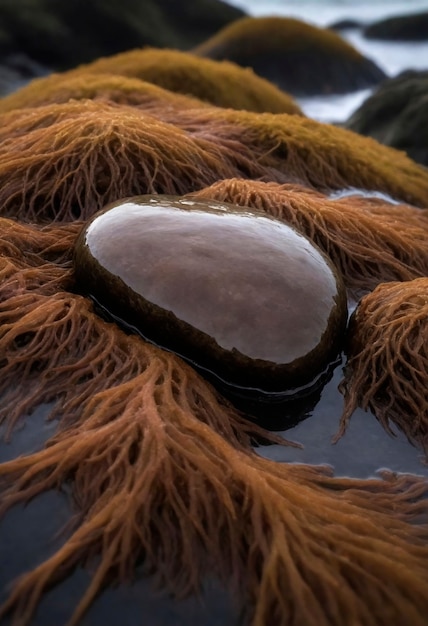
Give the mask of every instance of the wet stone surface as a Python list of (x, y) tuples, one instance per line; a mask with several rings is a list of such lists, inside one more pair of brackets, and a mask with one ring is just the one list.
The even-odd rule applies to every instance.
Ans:
[(116, 319), (120, 320), (160, 346), (175, 352), (211, 375), (231, 385), (271, 392), (278, 392), (310, 386), (340, 351), (347, 317), (346, 297), (342, 281), (328, 259), (311, 242), (284, 223), (264, 214), (216, 202), (203, 203), (165, 196), (140, 196), (113, 204), (95, 216), (85, 227), (76, 245), (75, 270), (78, 288), (85, 294), (91, 296)]

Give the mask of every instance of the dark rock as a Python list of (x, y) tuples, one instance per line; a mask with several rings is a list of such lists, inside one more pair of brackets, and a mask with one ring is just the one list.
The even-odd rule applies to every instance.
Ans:
[(75, 265), (77, 284), (118, 319), (137, 329), (148, 339), (179, 354), (199, 367), (231, 385), (265, 391), (282, 391), (311, 385), (338, 355), (346, 322), (346, 297), (342, 282), (331, 262), (307, 239), (285, 224), (264, 214), (214, 202), (200, 202), (165, 196), (142, 196), (112, 204), (92, 219), (82, 232), (76, 248)]
[(182, 0), (178, 3), (171, 0), (76, 0), (69, 2), (59, 2), (55, 0), (34, 0), (31, 4), (24, 0), (2, 0), (0, 7), (0, 54), (23, 52), (36, 61), (56, 70), (64, 70), (105, 55), (110, 55), (133, 48), (147, 45), (159, 47), (189, 48), (199, 43), (231, 21), (243, 16), (242, 11), (219, 0)]
[(24, 54), (17, 54), (7, 55), (0, 63), (0, 96), (6, 95), (14, 91), (34, 78), (40, 77), (48, 73), (48, 69), (35, 62)]
[(249, 17), (233, 22), (192, 51), (196, 54), (217, 60), (229, 60), (245, 67), (251, 67), (256, 73), (272, 82), (285, 91), (297, 96), (307, 96), (321, 94), (346, 93), (375, 85), (385, 78), (384, 72), (373, 62), (365, 57), (336, 33), (329, 29), (318, 28), (296, 19), (276, 17), (256, 18)]
[(344, 125), (347, 128), (360, 134), (370, 136), (387, 145), (404, 151), (417, 162), (428, 166), (428, 71), (406, 71), (398, 76), (383, 82), (375, 93), (370, 96), (354, 113)]
[(420, 13), (392, 17), (378, 21), (366, 27), (363, 32), (364, 36), (370, 39), (376, 39), (402, 41), (428, 41), (428, 12), (422, 12)]
[(342, 31), (356, 29), (361, 29), (363, 25), (362, 23), (356, 20), (350, 19), (343, 19), (338, 21), (336, 21), (327, 27), (333, 30)]

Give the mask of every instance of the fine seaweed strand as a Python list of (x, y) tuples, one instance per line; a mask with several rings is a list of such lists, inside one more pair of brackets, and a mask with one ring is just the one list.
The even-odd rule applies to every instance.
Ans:
[(352, 415), (357, 407), (372, 411), (388, 433), (394, 434), (393, 424), (403, 431), (409, 440), (423, 450), (426, 458), (428, 454), (428, 348), (427, 343), (428, 321), (428, 278), (424, 277), (409, 281), (382, 284), (361, 300), (352, 319), (345, 376), (340, 388), (344, 396), (345, 404), (337, 439), (344, 434)]
[(308, 237), (326, 253), (341, 272), (351, 296), (357, 296), (374, 288), (381, 282), (407, 280), (428, 275), (428, 215), (419, 209), (403, 205), (397, 206), (383, 201), (353, 197), (334, 200), (312, 190), (296, 185), (237, 179), (220, 181), (192, 195), (199, 200), (217, 200), (263, 211), (290, 224)]

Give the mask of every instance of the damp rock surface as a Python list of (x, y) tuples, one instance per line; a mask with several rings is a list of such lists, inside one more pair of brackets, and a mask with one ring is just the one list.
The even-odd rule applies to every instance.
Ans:
[(165, 196), (140, 196), (109, 205), (86, 224), (76, 244), (75, 271), (78, 287), (83, 293), (92, 297), (115, 318), (160, 346), (173, 351), (228, 384), (268, 391), (283, 391), (308, 385), (325, 369), (340, 349), (347, 317), (345, 292), (341, 279), (328, 259), (310, 241), (286, 224), (267, 215), (226, 204)]

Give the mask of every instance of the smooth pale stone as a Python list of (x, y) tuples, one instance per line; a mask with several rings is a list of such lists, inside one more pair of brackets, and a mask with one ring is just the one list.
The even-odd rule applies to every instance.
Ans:
[(92, 218), (82, 231), (75, 249), (75, 271), (78, 286), (115, 317), (138, 330), (142, 335), (155, 343), (178, 354), (230, 384), (268, 391), (282, 391), (310, 384), (338, 354), (346, 325), (347, 313), (345, 289), (337, 272), (327, 257), (306, 238), (284, 223), (263, 213), (215, 202), (200, 202), (167, 196), (140, 196), (112, 204)]

